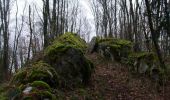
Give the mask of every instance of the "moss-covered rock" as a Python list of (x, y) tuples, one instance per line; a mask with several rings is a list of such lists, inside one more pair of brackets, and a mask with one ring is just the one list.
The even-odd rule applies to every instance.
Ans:
[(59, 77), (57, 73), (54, 68), (53, 68), (49, 65), (41, 61), (39, 62), (38, 62), (22, 69), (13, 76), (13, 78), (12, 78), (10, 83), (13, 84), (18, 85), (30, 83), (36, 81), (43, 81), (47, 83), (48, 84), (53, 87), (57, 87), (59, 83)]
[(83, 83), (87, 83), (90, 78), (92, 71), (92, 63), (85, 57), (83, 52), (86, 47), (86, 46), (85, 42), (76, 35), (75, 34), (67, 33), (63, 35), (55, 40), (52, 45), (51, 45), (46, 48), (44, 53), (45, 55), (46, 62), (50, 64), (57, 72), (60, 76), (60, 78), (62, 81), (62, 85), (67, 87), (68, 86), (75, 86), (79, 85)]
[(131, 60), (130, 64), (134, 65), (134, 62), (137, 60), (143, 60), (150, 66), (155, 62), (157, 61), (156, 55), (152, 52), (133, 52), (135, 53), (130, 53), (129, 56), (130, 61)]
[(128, 64), (132, 66), (132, 71), (139, 72), (142, 70), (145, 70), (144, 73), (148, 72), (148, 73), (152, 72), (152, 69), (154, 69), (158, 66), (155, 66), (155, 62), (156, 64), (158, 60), (157, 59), (155, 54), (151, 52), (137, 52), (129, 54), (128, 63)]
[(51, 92), (51, 88), (46, 82), (40, 81), (34, 81), (32, 84), (31, 82), (31, 86), (35, 87), (42, 90), (46, 90), (45, 89)]
[(51, 87), (45, 82), (41, 81), (40, 81), (35, 81), (31, 83), (26, 85), (26, 87), (22, 89), (22, 93), (19, 98), (23, 98), (25, 100), (25, 99), (29, 99), (33, 100), (32, 99), (36, 100), (40, 100), (40, 99), (42, 100), (43, 99), (56, 100), (56, 98), (54, 94), (53, 95)]
[(42, 100), (46, 99), (51, 100), (56, 100), (56, 96), (52, 93), (52, 89), (51, 88), (46, 82), (42, 81), (35, 81), (31, 83), (27, 83), (26, 85), (21, 84), (23, 85), (11, 87), (10, 88), (6, 90), (5, 94), (4, 98), (5, 97), (10, 100), (12, 99), (13, 100)]
[[(83, 54), (80, 49), (75, 48), (71, 46), (67, 46), (63, 45), (62, 46), (51, 49), (53, 51), (48, 51), (50, 52), (46, 53), (47, 62), (52, 65), (60, 76), (60, 78), (62, 81), (62, 85), (66, 86), (68, 85), (75, 86), (83, 83), (87, 83), (90, 78), (92, 71), (92, 66), (93, 66), (91, 62), (87, 60)], [(60, 51), (61, 50), (63, 51)]]
[(121, 39), (108, 38), (102, 39), (96, 37), (95, 39), (95, 43), (96, 42), (94, 46), (96, 46), (93, 48), (96, 48), (92, 51), (96, 50), (95, 51), (100, 53), (102, 55), (106, 57), (108, 57), (115, 60), (120, 61), (122, 57), (123, 59), (123, 57), (127, 58), (129, 53), (131, 52), (132, 48), (132, 43), (130, 41)]
[(88, 83), (90, 79), (93, 67), (93, 64), (84, 56), (84, 52), (87, 46), (86, 47), (86, 42), (77, 35), (72, 33), (66, 33), (56, 39), (52, 44), (45, 49), (43, 53), (41, 52), (42, 55), (35, 60), (29, 62), (15, 74), (12, 78), (10, 82), (10, 87), (4, 92), (0, 95), (1, 96), (5, 98), (16, 100), (44, 100), (42, 99), (56, 100), (56, 97), (52, 94), (56, 92), (54, 90), (59, 88), (60, 87), (66, 87), (71, 88), (79, 86)]
[(58, 43), (59, 42), (65, 45), (69, 45), (70, 47), (70, 45), (76, 47), (74, 48), (78, 48), (84, 51), (85, 51), (85, 50), (87, 47), (86, 43), (82, 38), (81, 40), (80, 36), (74, 33), (70, 33), (68, 32), (62, 35), (56, 39), (54, 41), (52, 45)]

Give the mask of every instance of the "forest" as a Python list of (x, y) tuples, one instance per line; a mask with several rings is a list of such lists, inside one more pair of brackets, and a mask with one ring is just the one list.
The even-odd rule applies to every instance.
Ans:
[(134, 100), (169, 100), (170, 96), (170, 0), (0, 0), (0, 100)]

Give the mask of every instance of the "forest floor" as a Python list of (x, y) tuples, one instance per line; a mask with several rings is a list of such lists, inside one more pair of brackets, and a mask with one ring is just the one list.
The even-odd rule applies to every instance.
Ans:
[(161, 87), (158, 89), (157, 90), (156, 86), (153, 81), (152, 81), (148, 78), (145, 77), (147, 76), (138, 75), (134, 75), (130, 72), (129, 71), (127, 66), (125, 65), (119, 64), (119, 63), (107, 60), (99, 56), (99, 55), (95, 53), (93, 54), (88, 54), (87, 57), (94, 63), (95, 69), (94, 73), (93, 73), (91, 81), (89, 85), (85, 87), (74, 89), (73, 91), (69, 91), (63, 92), (64, 98), (68, 100), (169, 100), (170, 94), (168, 91), (170, 88), (166, 88), (166, 90)]

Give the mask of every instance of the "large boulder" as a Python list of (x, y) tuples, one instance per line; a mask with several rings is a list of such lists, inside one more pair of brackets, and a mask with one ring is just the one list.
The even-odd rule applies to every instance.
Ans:
[(77, 86), (83, 84), (87, 84), (90, 78), (92, 71), (93, 64), (84, 56), (84, 52), (86, 48), (86, 44), (84, 40), (83, 40), (77, 35), (69, 33), (67, 33), (63, 35), (55, 40), (52, 45), (51, 45), (45, 49), (45, 61), (51, 65), (57, 72), (60, 76), (62, 86), (65, 87), (72, 87)]
[(131, 69), (130, 67), (131, 72), (144, 75), (147, 76), (149, 76), (154, 82), (160, 84), (158, 85), (162, 85), (164, 80), (164, 76), (165, 76), (167, 69), (166, 71), (160, 67), (159, 61), (158, 58), (155, 53), (151, 52), (137, 52), (129, 54), (128, 63), (131, 67)]
[(91, 51), (94, 52), (98, 52), (103, 56), (110, 59), (114, 60), (119, 61), (123, 58), (127, 58), (129, 53), (131, 52), (132, 48), (132, 43), (130, 41), (122, 39), (109, 38), (101, 39), (98, 37), (94, 38), (93, 38), (90, 44), (92, 44)]
[(160, 65), (155, 63), (159, 62), (158, 61), (156, 55), (152, 52), (132, 52), (134, 53), (130, 53), (128, 59), (128, 64), (132, 66), (132, 69), (131, 70), (135, 72), (142, 73), (147, 73), (147, 71), (149, 75), (152, 71), (153, 70), (157, 69), (159, 67), (154, 65), (157, 64), (155, 65)]
[(28, 63), (15, 74), (14, 75), (9, 84), (9, 86), (5, 87), (1, 93), (1, 89), (0, 91), (0, 98), (10, 99), (15, 100), (28, 100), (26, 99), (33, 100), (56, 100), (56, 96), (52, 93), (55, 93), (55, 89), (60, 89), (58, 88), (66, 87), (71, 88), (84, 85), (88, 83), (90, 79), (93, 67), (93, 65), (84, 55), (85, 51), (87, 47), (86, 42), (77, 35), (72, 33), (66, 33), (59, 37), (39, 55)]
[(24, 68), (20, 69), (20, 71), (15, 74), (8, 85), (7, 86), (2, 89), (4, 90), (0, 93), (0, 97), (3, 98), (5, 98), (5, 100), (42, 100), (46, 99), (51, 100), (56, 100), (55, 94), (54, 96), (52, 89), (55, 88), (57, 88), (59, 85), (59, 77), (57, 73), (54, 68), (53, 68), (49, 65), (48, 64), (41, 61), (30, 65)]
[(56, 96), (52, 93), (55, 93), (55, 89), (64, 88), (66, 87), (71, 88), (79, 86), (85, 85), (89, 82), (91, 75), (93, 67), (93, 65), (84, 55), (87, 46), (85, 41), (81, 39), (78, 35), (70, 33), (66, 33), (59, 37), (49, 46), (45, 49), (41, 55), (32, 61), (27, 64), (16, 73), (11, 80), (9, 86), (3, 89), (3, 92), (0, 91), (0, 97), (15, 100), (25, 100), (29, 99), (34, 100), (56, 100)]

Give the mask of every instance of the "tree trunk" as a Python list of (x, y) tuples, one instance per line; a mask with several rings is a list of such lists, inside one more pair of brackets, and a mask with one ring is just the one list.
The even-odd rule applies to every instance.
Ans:
[(160, 66), (164, 69), (166, 69), (166, 67), (162, 58), (162, 57), (158, 43), (157, 44), (156, 34), (160, 34), (158, 32), (154, 30), (152, 21), (152, 17), (151, 13), (152, 15), (150, 7), (149, 2), (148, 0), (145, 0), (145, 4), (147, 9), (148, 16), (148, 20), (151, 33), (152, 40), (154, 44), (154, 46), (156, 50), (157, 55), (160, 63)]

